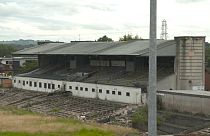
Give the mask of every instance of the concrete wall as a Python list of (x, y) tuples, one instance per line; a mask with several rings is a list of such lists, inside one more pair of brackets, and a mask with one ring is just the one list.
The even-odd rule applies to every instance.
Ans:
[(19, 63), (18, 65), (22, 67), (23, 65), (27, 60), (25, 59), (18, 59), (20, 60), (14, 59), (15, 60), (8, 58), (10, 59), (5, 59), (0, 62), (3, 64), (13, 64), (14, 60), (15, 61)]
[(76, 60), (70, 60), (70, 68), (72, 69), (76, 69), (77, 68), (76, 65)]
[(39, 67), (43, 67), (48, 66), (50, 61), (50, 57), (46, 55), (38, 55), (39, 65)]
[(167, 90), (172, 89), (172, 90), (176, 89), (176, 76), (177, 75), (173, 74), (169, 76), (164, 78), (165, 79), (163, 79), (159, 81), (158, 80), (157, 86), (158, 90)]
[(133, 61), (126, 61), (126, 71), (135, 71), (135, 65)]
[[(13, 87), (22, 89), (38, 91), (47, 92), (52, 92), (56, 90), (61, 90), (65, 84), (66, 88), (62, 90), (71, 91), (74, 96), (76, 96), (88, 98), (99, 98), (99, 99), (112, 101), (119, 102), (134, 104), (142, 104), (141, 90), (140, 88), (128, 87), (116, 86), (97, 84), (86, 83), (76, 82), (71, 82), (54, 80), (44, 79), (35, 78), (23, 77), (14, 77), (13, 80)], [(44, 88), (44, 83), (46, 83), (47, 84), (47, 88)], [(52, 84), (54, 84), (55, 88), (53, 89), (52, 90)], [(39, 87), (39, 83), (42, 83), (42, 87)], [(51, 86), (49, 90), (48, 85), (48, 83)], [(34, 82), (36, 82), (36, 86), (34, 86)], [(30, 86), (30, 81), (32, 84), (32, 86)], [(108, 91), (109, 93), (106, 92)]]
[(210, 92), (202, 91), (184, 90), (161, 90), (163, 91), (158, 91), (160, 97), (162, 101), (163, 107), (168, 110), (176, 110), (180, 112), (187, 112), (195, 114), (197, 113), (201, 114), (210, 115), (210, 107), (209, 109), (210, 101)]
[(76, 67), (79, 68), (84, 66), (89, 65), (89, 58), (86, 56), (75, 56), (76, 60)]
[(116, 66), (125, 67), (125, 61), (121, 60), (111, 60), (111, 66)]
[(110, 66), (110, 64), (109, 60), (90, 60), (90, 66)]
[(177, 45), (176, 65), (177, 81), (177, 89), (180, 90), (189, 90), (201, 88), (201, 90), (204, 90), (205, 82), (205, 37), (175, 37), (175, 38)]

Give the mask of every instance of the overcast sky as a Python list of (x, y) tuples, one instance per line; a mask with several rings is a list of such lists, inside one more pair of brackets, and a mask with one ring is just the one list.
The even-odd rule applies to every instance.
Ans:
[[(113, 38), (114, 40), (118, 40), (120, 36), (130, 33), (134, 35), (138, 34), (141, 37), (145, 39), (149, 37), (149, 0), (0, 0), (0, 40), (29, 39), (44, 39), (64, 41), (79, 40), (95, 40), (104, 35)], [(158, 30), (157, 37), (160, 38), (161, 22), (165, 18), (167, 20), (169, 37), (170, 40), (175, 36), (191, 35), (206, 36), (206, 41), (210, 41), (210, 18), (208, 14), (210, 13), (210, 0), (158, 0), (158, 17), (157, 19), (158, 23), (157, 28)]]

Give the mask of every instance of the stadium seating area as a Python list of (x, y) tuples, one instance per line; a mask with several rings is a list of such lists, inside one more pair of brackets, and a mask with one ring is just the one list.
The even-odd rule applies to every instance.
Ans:
[[(124, 67), (98, 67), (88, 66), (81, 68), (74, 69), (66, 68), (62, 68), (58, 66), (48, 66), (44, 68), (40, 68), (34, 72), (25, 75), (25, 76), (42, 78), (51, 79), (52, 79), (81, 82), (92, 83), (96, 83), (114, 85), (124, 86), (133, 87), (133, 86), (138, 87), (146, 86), (148, 82), (148, 68), (145, 68), (131, 72), (126, 71)], [(158, 80), (160, 80), (174, 73), (173, 65), (171, 64), (159, 64), (157, 67)]]
[(70, 92), (59, 92), (49, 93), (39, 92), (24, 90), (10, 89), (12, 90), (3, 91), (5, 92), (0, 91), (0, 106), (14, 106), (19, 108), (23, 108), (29, 110), (40, 113), (62, 117), (71, 117), (83, 120), (83, 119), (88, 120), (94, 120), (98, 122), (104, 122), (108, 121), (111, 116), (113, 116), (113, 113), (117, 111), (127, 107), (127, 104), (113, 102), (100, 100), (101, 99), (91, 99), (72, 96)]

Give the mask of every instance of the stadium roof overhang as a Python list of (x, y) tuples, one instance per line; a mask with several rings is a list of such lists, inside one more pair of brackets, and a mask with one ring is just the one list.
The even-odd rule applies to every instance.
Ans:
[[(149, 40), (133, 40), (135, 41), (121, 42), (81, 42), (61, 43), (50, 43), (29, 48), (23, 49), (12, 54), (16, 55), (99, 55), (104, 56), (102, 55), (115, 56), (115, 55), (122, 56), (149, 56)], [(173, 40), (157, 40), (158, 49), (157, 56), (176, 56), (176, 42)]]

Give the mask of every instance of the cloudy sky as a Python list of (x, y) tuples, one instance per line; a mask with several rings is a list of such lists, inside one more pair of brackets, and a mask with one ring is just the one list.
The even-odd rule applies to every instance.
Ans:
[[(104, 35), (106, 35), (117, 41), (121, 35), (128, 34), (138, 35), (145, 39), (149, 37), (149, 0), (0, 0), (0, 40), (29, 39), (44, 39), (64, 41), (79, 40), (94, 40)], [(158, 33), (157, 37), (160, 38), (161, 22), (163, 19), (167, 19), (169, 39), (173, 39), (174, 36), (193, 35), (206, 36), (206, 40), (210, 42), (210, 18), (208, 15), (210, 12), (210, 0), (158, 0), (158, 26), (157, 24)]]

